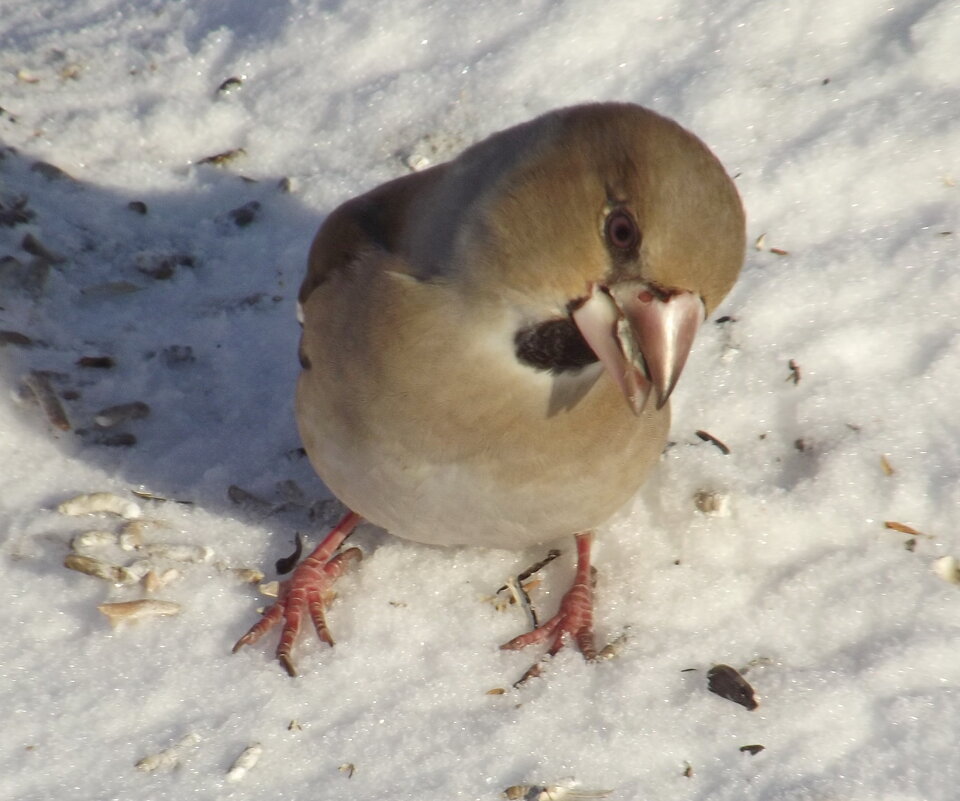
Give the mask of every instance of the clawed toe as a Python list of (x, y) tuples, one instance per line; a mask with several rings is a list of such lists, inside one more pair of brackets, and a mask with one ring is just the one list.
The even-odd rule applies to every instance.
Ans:
[[(546, 655), (553, 656), (562, 648), (568, 639), (573, 641), (586, 660), (591, 661), (598, 657), (593, 633), (592, 580), (590, 561), (591, 533), (576, 534), (577, 552), (577, 567), (574, 582), (562, 600), (557, 614), (544, 623), (527, 633), (518, 636), (501, 646), (505, 650), (518, 650), (532, 644), (550, 643)], [(538, 662), (534, 664), (514, 686), (518, 686), (530, 678), (540, 675), (542, 665)]]
[(360, 521), (360, 517), (351, 511), (295, 570), (292, 576), (281, 585), (280, 598), (264, 612), (262, 617), (233, 647), (234, 654), (244, 646), (255, 642), (282, 620), (281, 638), (276, 653), (277, 659), (291, 678), (298, 675), (291, 655), (301, 629), (305, 613), (309, 615), (320, 640), (332, 646), (334, 642), (325, 619), (325, 605), (333, 595), (332, 585), (352, 563), (363, 557), (359, 549), (351, 548), (337, 555), (332, 555)]

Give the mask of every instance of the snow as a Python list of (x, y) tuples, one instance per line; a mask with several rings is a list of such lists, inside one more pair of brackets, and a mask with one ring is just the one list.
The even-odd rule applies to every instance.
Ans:
[[(25, 220), (0, 231), (0, 267), (0, 330), (27, 335), (33, 344), (0, 343), (0, 568), (7, 594), (0, 608), (0, 784), (5, 798), (495, 799), (510, 785), (576, 783), (620, 799), (955, 799), (960, 777), (959, 589), (931, 570), (935, 559), (960, 553), (958, 176), (960, 6), (947, 0), (879, 6), (866, 0), (817, 0), (797, 5), (741, 0), (711, 9), (693, 0), (456, 3), (409, 0), (184, 3), (165, 0), (0, 1), (0, 142), (0, 203), (7, 212), (23, 197)], [(526, 625), (518, 609), (499, 612), (484, 598), (543, 553), (430, 548), (403, 542), (367, 526), (352, 538), (366, 557), (342, 582), (328, 616), (336, 648), (304, 638), (294, 681), (272, 659), (273, 640), (229, 654), (266, 600), (228, 568), (269, 566), (291, 552), (296, 530), (317, 542), (324, 528), (306, 512), (327, 494), (299, 453), (291, 400), (296, 371), (295, 296), (315, 227), (337, 203), (425, 160), (441, 161), (491, 132), (554, 107), (596, 99), (634, 100), (675, 118), (703, 137), (736, 178), (748, 211), (750, 248), (739, 284), (699, 337), (674, 397), (673, 445), (635, 502), (598, 534), (597, 630), (602, 641), (630, 631), (619, 657), (596, 665), (562, 651), (541, 678), (510, 688), (537, 655), (496, 650)], [(62, 516), (56, 505), (78, 494), (107, 491), (141, 504), (145, 540), (213, 548), (210, 562), (173, 563), (182, 577), (154, 594), (183, 611), (111, 629), (96, 605), (145, 595), (62, 567), (74, 534), (121, 528), (121, 518)], [(744, 670), (762, 703), (752, 712), (706, 691), (706, 670), (719, 662)], [(17, 389), (30, 371), (47, 371), (75, 430), (59, 431)], [(555, 605), (573, 570), (571, 541), (533, 597), (542, 612)], [(150, 415), (99, 432), (93, 418), (104, 407), (136, 401), (148, 403)], [(702, 490), (728, 497), (729, 516), (704, 515), (692, 500)], [(235, 758), (258, 742), (263, 755), (238, 781), (226, 779)], [(59, 259), (45, 272), (23, 248), (27, 233)], [(170, 760), (148, 773), (133, 765), (186, 739)], [(90, 555), (125, 565), (137, 555), (108, 544)], [(256, 201), (253, 222), (240, 227), (229, 212)], [(113, 368), (79, 367), (82, 356), (112, 356)], [(227, 494), (232, 484), (262, 500), (236, 504)], [(237, 149), (243, 150), (221, 167), (200, 160)], [(731, 448), (727, 456), (695, 431), (705, 430)], [(135, 436), (135, 444), (104, 444), (118, 431)], [(883, 527), (888, 520), (918, 529), (914, 536)], [(68, 178), (35, 169), (37, 161), (56, 165)], [(172, 501), (135, 499), (140, 487)]]

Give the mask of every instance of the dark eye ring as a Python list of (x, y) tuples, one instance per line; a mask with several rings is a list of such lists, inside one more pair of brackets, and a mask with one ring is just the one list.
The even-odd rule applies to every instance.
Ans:
[(607, 216), (605, 227), (605, 235), (608, 242), (611, 246), (619, 250), (628, 251), (635, 249), (640, 243), (641, 235), (635, 220), (629, 212), (623, 209), (616, 209)]

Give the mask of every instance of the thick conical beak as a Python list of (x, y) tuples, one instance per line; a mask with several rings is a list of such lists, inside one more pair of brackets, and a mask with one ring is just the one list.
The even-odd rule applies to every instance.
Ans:
[(698, 328), (705, 316), (705, 308), (700, 298), (689, 291), (665, 291), (638, 280), (628, 280), (608, 286), (594, 285), (587, 300), (572, 313), (573, 320), (588, 344), (624, 394), (633, 411), (639, 415), (652, 391), (658, 410), (666, 404), (682, 371)]

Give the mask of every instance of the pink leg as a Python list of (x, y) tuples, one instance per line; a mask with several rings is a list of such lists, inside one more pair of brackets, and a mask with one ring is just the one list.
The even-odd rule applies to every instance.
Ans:
[[(573, 584), (562, 600), (556, 615), (532, 631), (517, 637), (502, 645), (502, 649), (517, 650), (532, 644), (549, 642), (548, 655), (554, 655), (563, 647), (566, 636), (571, 637), (587, 661), (597, 658), (593, 632), (592, 601), (593, 596), (590, 557), (592, 532), (576, 534), (577, 556), (577, 567)], [(523, 677), (518, 684), (533, 676), (539, 675), (539, 665), (534, 665)]]
[(309, 613), (319, 638), (330, 646), (334, 644), (325, 620), (324, 605), (334, 583), (343, 573), (352, 561), (361, 558), (360, 549), (352, 548), (336, 556), (332, 556), (361, 521), (361, 517), (350, 511), (321, 543), (295, 570), (291, 577), (282, 584), (279, 599), (263, 613), (262, 617), (233, 647), (234, 653), (242, 647), (255, 642), (275, 625), (284, 620), (276, 656), (290, 676), (296, 676), (297, 672), (291, 657), (292, 650), (302, 625), (304, 612)]

